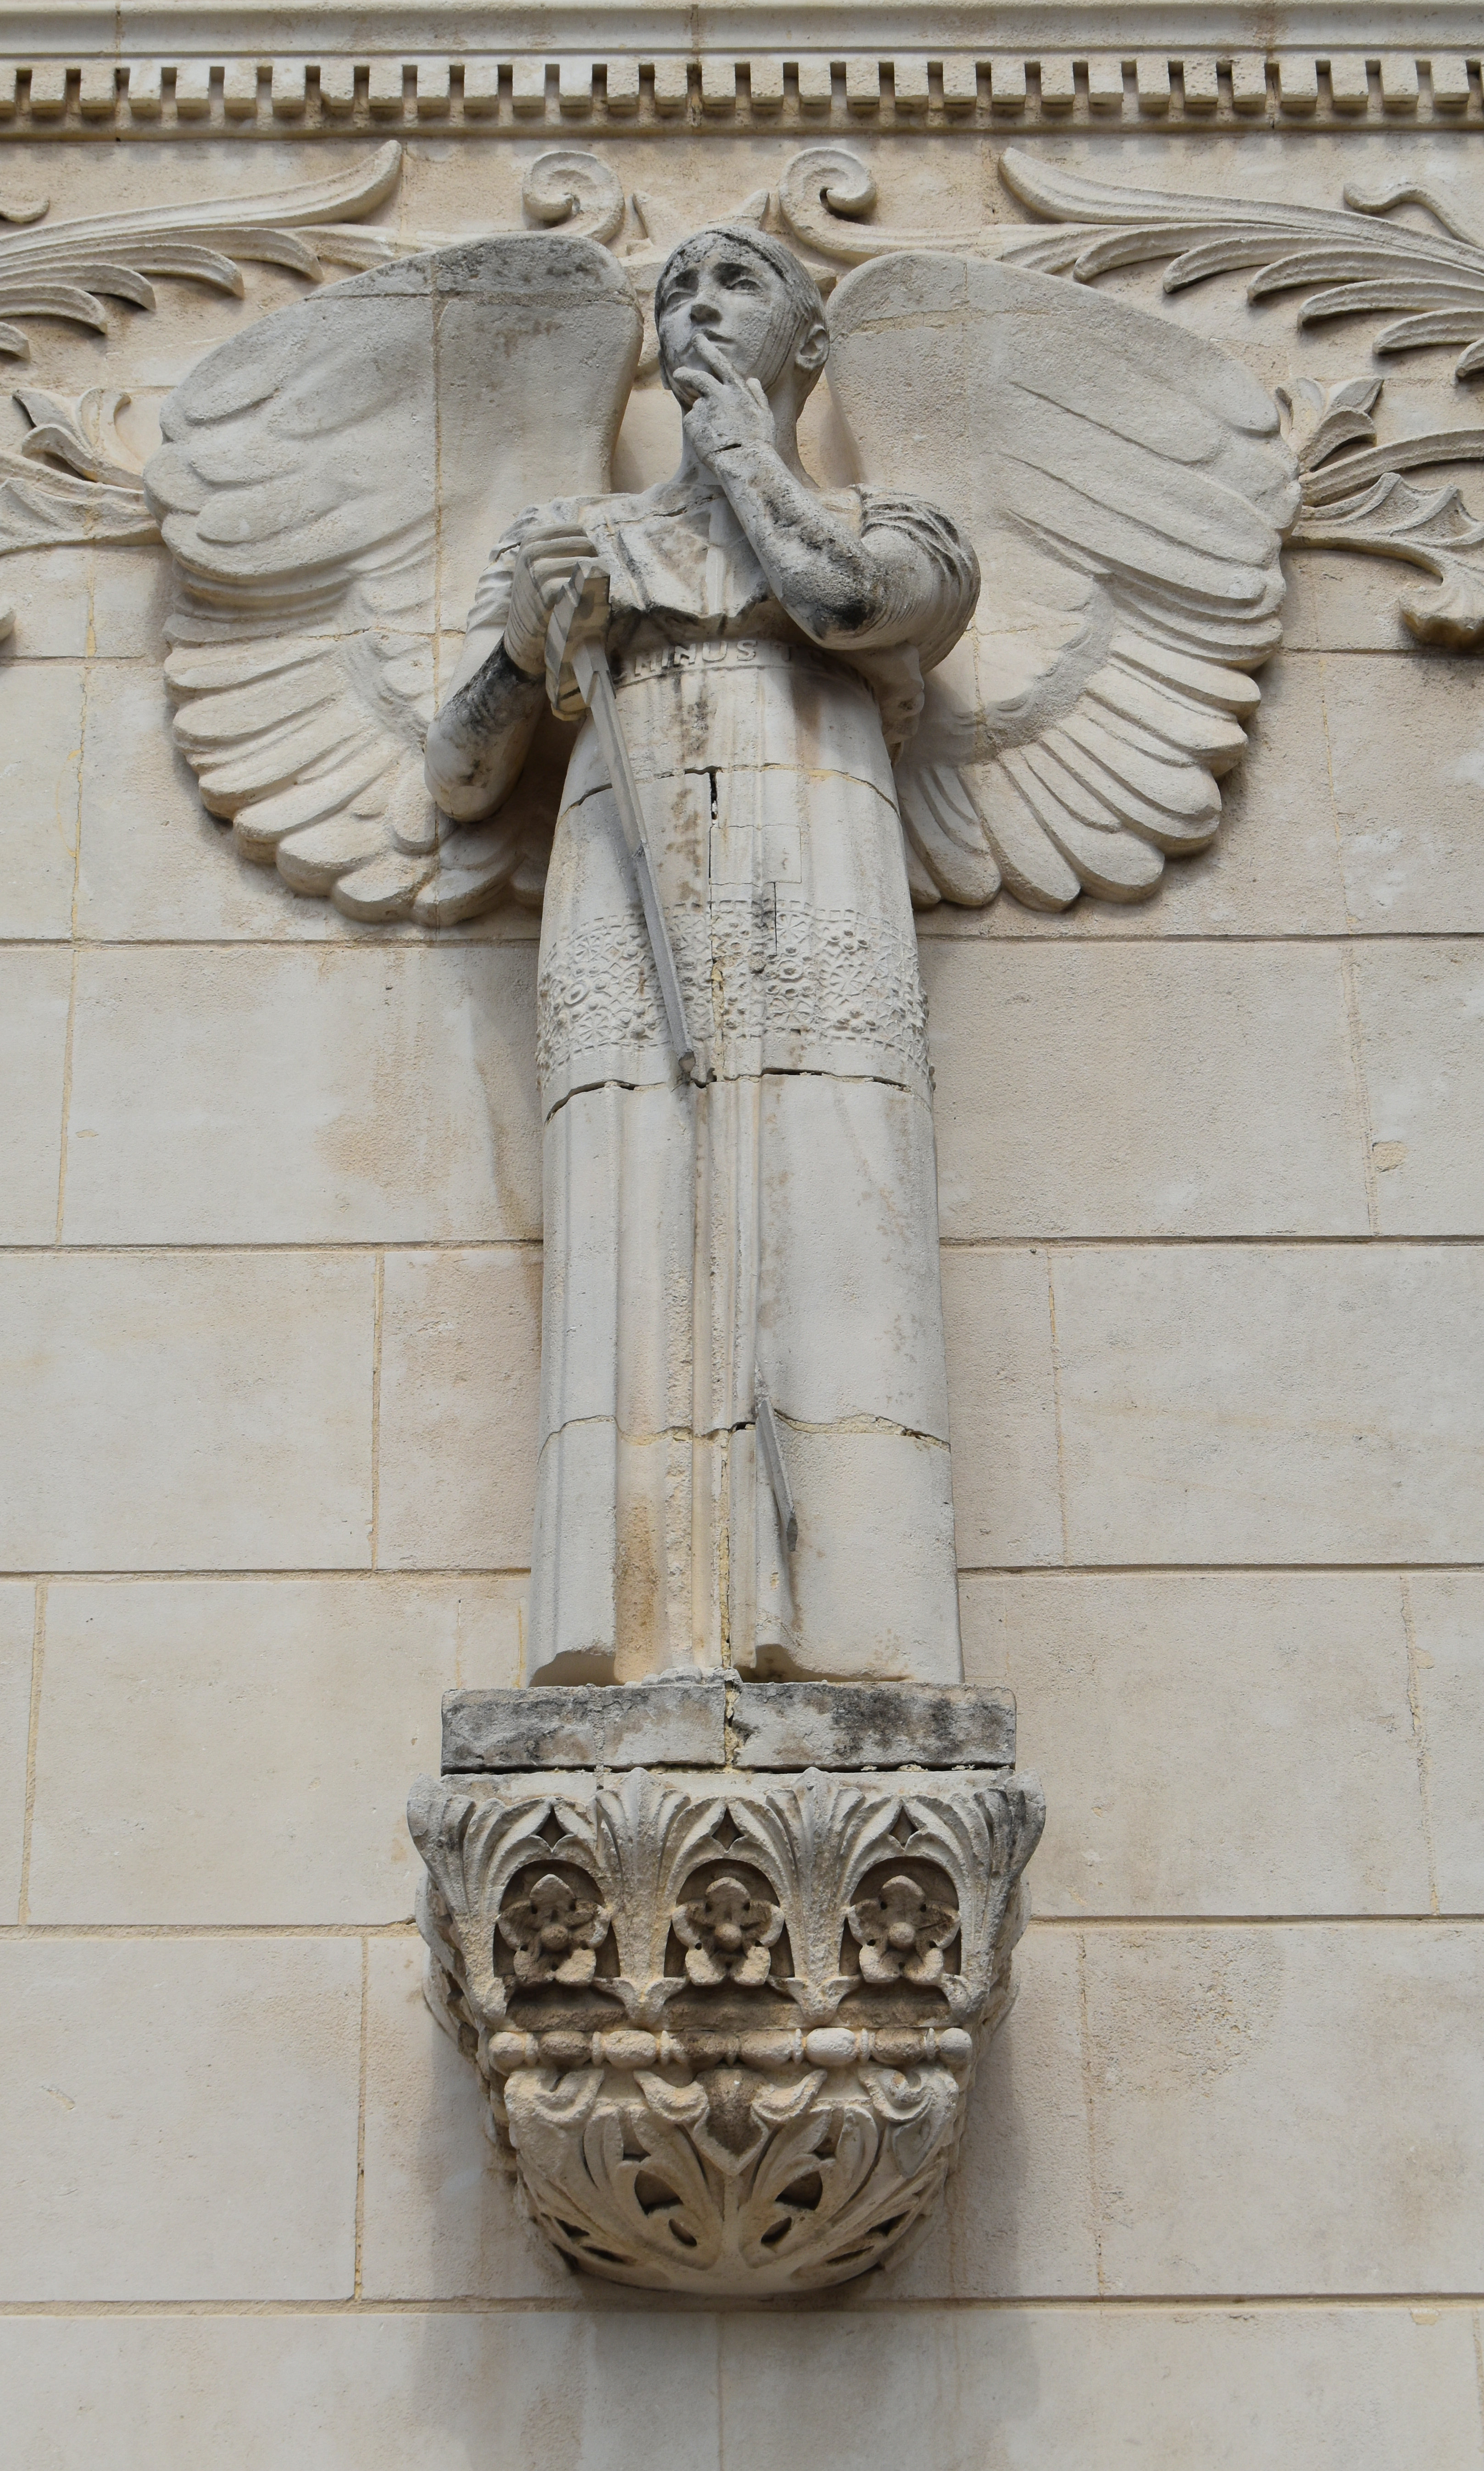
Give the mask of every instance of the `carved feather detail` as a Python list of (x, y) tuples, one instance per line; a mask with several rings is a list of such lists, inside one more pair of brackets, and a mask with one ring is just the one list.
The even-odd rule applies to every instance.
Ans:
[(1205, 848), (1219, 825), (1218, 777), (1240, 758), (1259, 693), (1249, 674), (1280, 642), (1281, 544), (1301, 505), (1296, 460), (1265, 393), (1235, 362), (1183, 331), (1046, 276), (980, 258), (900, 254), (862, 266), (843, 280), (831, 302), (831, 383), (867, 471), (951, 506), (968, 523), (985, 579), (972, 633), (929, 678), (921, 728), (896, 769), (910, 880), (917, 906), (985, 903), (1003, 884), (1029, 906), (1061, 909), (1086, 890), (1119, 902), (1148, 898), (1170, 857)]
[(167, 677), (178, 707), (174, 730), (209, 810), (229, 822), (243, 855), (276, 868), (296, 893), (327, 896), (349, 916), (448, 925), (539, 879), (554, 809), (540, 743), (522, 786), (492, 824), (464, 829), (438, 817), (423, 783), (423, 743), (436, 698), (442, 647), (461, 632), (480, 567), (514, 508), (568, 488), (602, 489), (638, 349), (641, 320), (626, 277), (608, 252), (589, 240), (524, 233), (443, 249), (354, 278), (267, 318), (206, 357), (169, 399), (144, 485), (178, 571)]

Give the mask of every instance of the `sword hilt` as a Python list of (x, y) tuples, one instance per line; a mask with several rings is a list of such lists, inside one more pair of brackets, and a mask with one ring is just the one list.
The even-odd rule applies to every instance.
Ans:
[(546, 636), (546, 684), (549, 702), (559, 718), (580, 720), (591, 700), (572, 665), (578, 645), (589, 647), (601, 658), (606, 659), (605, 638), (609, 622), (609, 578), (606, 569), (595, 558), (575, 561), (568, 580), (551, 610)]

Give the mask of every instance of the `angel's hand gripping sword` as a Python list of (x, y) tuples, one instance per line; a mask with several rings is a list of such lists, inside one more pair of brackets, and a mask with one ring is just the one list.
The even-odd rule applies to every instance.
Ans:
[(546, 636), (546, 682), (550, 704), (561, 718), (576, 718), (585, 706), (591, 712), (638, 887), (670, 1038), (683, 1076), (694, 1077), (695, 1055), (666, 922), (660, 898), (658, 875), (638, 784), (624, 737), (605, 647), (609, 609), (607, 572), (594, 560), (580, 560), (553, 608)]

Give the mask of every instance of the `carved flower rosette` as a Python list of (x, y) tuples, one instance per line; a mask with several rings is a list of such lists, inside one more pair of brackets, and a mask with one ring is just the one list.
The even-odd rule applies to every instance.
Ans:
[(937, 2200), (958, 2147), (978, 2056), (1010, 2004), (1009, 1957), (1028, 1912), (1021, 1877), (1044, 1822), (1035, 1779), (998, 1772), (756, 1775), (633, 1771), (601, 1781), (591, 1773), (429, 1779), (414, 1791), (408, 1819), (426, 1864), (418, 1918), (429, 1950), (429, 2003), (483, 2078), (496, 2143), (516, 2169), (537, 2224), (581, 2269), (626, 2284), (719, 2295), (775, 2296), (846, 2281), (901, 2253)]

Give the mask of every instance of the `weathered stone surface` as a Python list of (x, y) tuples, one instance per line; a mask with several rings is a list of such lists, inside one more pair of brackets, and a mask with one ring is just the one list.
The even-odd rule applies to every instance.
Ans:
[(393, 1251), (384, 1256), (379, 1434), (378, 1541), (382, 1565), (393, 1568), (524, 1570), (529, 1566), (538, 1422), (542, 1257), (536, 1248), (503, 1247)]
[(1473, 668), (1459, 658), (1407, 663), (1404, 691), (1396, 661), (1383, 655), (1351, 654), (1325, 662), (1325, 707), (1348, 906), (1357, 929), (1366, 933), (1477, 934), (1484, 926), (1484, 866), (1475, 821), (1484, 751)]
[(346, 1939), (266, 1941), (239, 1937), (97, 1942), (37, 1938), (0, 1945), (0, 2046), (11, 2094), (0, 2115), (7, 2214), (0, 2294), (24, 2300), (345, 2299), (354, 2288), (358, 2065), (361, 1971), (359, 1949)]
[(1484, 1262), (1476, 1251), (1422, 1245), (1343, 1248), (1322, 1245), (1066, 1249), (1054, 1259), (1068, 1557), (1077, 1563), (1291, 1563), (1484, 1558)]
[(570, 2270), (537, 2230), (521, 2203), (517, 2183), (491, 2154), (480, 2079), (429, 2012), (424, 1991), (426, 1950), (420, 1939), (377, 1939), (368, 1948), (364, 2175), (361, 2288), (367, 2299), (540, 2299), (571, 2302)]
[(7, 1094), (0, 1125), (0, 1242), (50, 1244), (56, 1234), (71, 977), (70, 956), (63, 948), (14, 951), (6, 956), (7, 1003), (0, 1017), (0, 1077)]
[(921, 2448), (925, 2426), (946, 2458), (1010, 2471), (1080, 2471), (1122, 2451), (1144, 2471), (1185, 2471), (1197, 2445), (1204, 2471), (1241, 2471), (1291, 2458), (1317, 2471), (1382, 2471), (1419, 2451), (1472, 2471), (1482, 2461), (1468, 2312), (1391, 2309), (1128, 2310), (1090, 2307), (930, 2310), (724, 2320), (722, 2391), (729, 2455), (740, 2444), (744, 2471), (782, 2471), (804, 2456), (818, 2471), (893, 2471)]
[(73, 1036), (66, 1226), (78, 1243), (468, 1241), (541, 1236), (539, 1135), (529, 1027), (535, 967), (530, 947), (315, 953), (240, 946), (223, 951), (186, 947), (86, 952), (80, 960)]
[(273, 872), (257, 868), (223, 868), (220, 863), (220, 824), (203, 812), (191, 770), (169, 738), (170, 700), (157, 655), (147, 660), (94, 664), (88, 669), (81, 753), (82, 841), (78, 867), (78, 919), (82, 931), (111, 945), (166, 936), (220, 942), (245, 940), (264, 944), (364, 934), (318, 903), (299, 902)]
[(977, 1250), (950, 1247), (943, 1252), (942, 1274), (949, 1380), (957, 1550), (960, 1567), (1058, 1564), (1065, 1546), (1059, 1497), (1058, 1450), (1048, 1255), (1034, 1247)]
[(1009, 1692), (961, 1687), (930, 1689), (910, 1684), (867, 1686), (824, 1683), (741, 1684), (733, 1690), (729, 1714), (735, 1764), (746, 1769), (858, 1769), (918, 1765), (930, 1769), (1014, 1765), (1016, 1710)]
[(1477, 1236), (1484, 1232), (1484, 950), (1478, 942), (1431, 939), (1359, 946), (1355, 967), (1379, 1232), (1388, 1236)]
[(1397, 577), (1385, 564), (1332, 553), (1317, 552), (1293, 557), (1290, 596), (1286, 614), (1286, 647), (1306, 651), (1385, 653), (1403, 659), (1414, 649), (1398, 604)]
[(402, 1829), (387, 1819), (402, 1798), (408, 1756), (435, 1757), (439, 1691), (464, 1672), (518, 1674), (522, 1583), (498, 1579), (366, 1578), (53, 1583), (48, 1591), (44, 1683), (37, 1734), (30, 1900), (32, 1919), (47, 1924), (286, 1926), (383, 1924), (411, 1918), (417, 1864)]
[(591, 1766), (721, 1766), (764, 1770), (1014, 1765), (1014, 1706), (1008, 1693), (994, 1689), (823, 1683), (750, 1683), (718, 1674), (711, 1678), (669, 1678), (648, 1684), (455, 1691), (444, 1700), (443, 1773)]
[[(1426, 1915), (1430, 1901), (1427, 1825), (1409, 1693), (1406, 1628), (1400, 1582), (1394, 1572), (1173, 1570), (967, 1577), (962, 1586), (966, 1666), (976, 1680), (1009, 1683), (1021, 1708), (1021, 1753), (1046, 1786), (1049, 1823), (1033, 1876), (1036, 1913), (1062, 1916)], [(1479, 1740), (1478, 1719), (1440, 1727), (1435, 1759), (1454, 1742), (1466, 1762)], [(1253, 1827), (1254, 1778), (1282, 1825)]]
[(0, 803), (0, 931), (10, 938), (67, 939), (70, 930), (79, 837), (79, 772), (81, 738), (82, 671), (76, 662), (30, 660), (0, 665), (0, 720), (6, 751), (3, 799)]
[[(1469, 2311), (1370, 2307), (1101, 2310), (1097, 2308), (892, 2309), (713, 2315), (625, 2307), (613, 2311), (365, 2311), (350, 2316), (10, 2318), (0, 2328), (11, 2428), (38, 2459), (48, 2442), (68, 2471), (156, 2471), (184, 2435), (197, 2471), (239, 2471), (244, 2447), (270, 2459), (315, 2442), (335, 2470), (353, 2456), (359, 2471), (423, 2471), (429, 2424), (477, 2462), (495, 2423), (528, 2427), (533, 2451), (556, 2429), (563, 2471), (625, 2471), (638, 2458), (663, 2471), (722, 2471), (719, 2413), (725, 2413), (728, 2471), (789, 2471), (803, 2445), (821, 2471), (898, 2471), (930, 2418), (945, 2443), (1002, 2471), (1083, 2471), (1105, 2443), (1121, 2444), (1148, 2471), (1186, 2471), (1194, 2429), (1211, 2471), (1251, 2471), (1254, 2460), (1296, 2459), (1314, 2471), (1386, 2471), (1413, 2458), (1476, 2471), (1482, 2461)], [(685, 2409), (656, 2414), (657, 2392), (684, 2395)]]
[[(1088, 1930), (1083, 1941), (1102, 2285), (1112, 2294), (1287, 2294), (1474, 2293), (1484, 2271), (1484, 2232), (1471, 2190), (1484, 2157), (1484, 2056), (1470, 2026), (1484, 1989), (1484, 1947), (1476, 1928), (1444, 1924), (1412, 1931), (1377, 1925), (1315, 1923), (1302, 1926)], [(1338, 2182), (1346, 2192), (1340, 2207), (1325, 2197)], [(1135, 2206), (1120, 2193), (1137, 2185)]]
[[(66, 2471), (242, 2470), (244, 2459), (315, 2461), (334, 2471), (431, 2471), (451, 2447), (477, 2465), (509, 2443), (511, 2431), (538, 2463), (547, 2450), (566, 2471), (720, 2471), (717, 2319), (700, 2313), (571, 2307), (531, 2310), (294, 2312), (267, 2315), (160, 2316), (0, 2321), (10, 2430), (39, 2462), (47, 2446)], [(668, 2412), (656, 2409), (660, 2396), (679, 2397)]]
[[(1032, 1922), (1014, 1953), (1015, 2001), (982, 2059), (959, 2161), (949, 2177), (940, 2210), (911, 2257), (891, 2272), (893, 2296), (915, 2302), (1045, 2296), (1094, 2297), (1099, 2290), (1091, 2124), (1086, 2099), (1079, 1955), (1074, 1935)], [(863, 2305), (870, 2286), (865, 2283), (855, 2294)]]
[(634, 1765), (723, 1766), (726, 1755), (726, 1686), (719, 1674), (713, 1681), (683, 1679), (629, 1687), (580, 1686), (449, 1692), (443, 1700), (443, 1773)]
[[(936, 941), (923, 953), (936, 1082), (939, 1204), (945, 1238), (1365, 1234), (1367, 1227), (1364, 1142), (1349, 1065), (1349, 1028), (1340, 953), (1293, 943), (1030, 949)], [(1109, 1118), (1109, 1058), (1118, 1054), (1119, 1107)]]
[(370, 1558), (375, 1270), (369, 1259), (333, 1253), (93, 1253), (15, 1255), (0, 1270), (0, 1385), (8, 1403), (0, 1427), (0, 1564), (12, 1569), (365, 1567)]
[(8, 1922), (19, 1919), (18, 1905), (23, 1854), (35, 1615), (35, 1588), (27, 1582), (0, 1582), (0, 1911)]
[(1484, 1911), (1484, 1572), (1418, 1571), (1404, 1581), (1414, 1654), (1416, 1693), (1422, 1721), (1423, 1777), (1441, 1911), (1476, 1916)]

